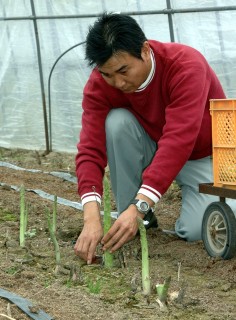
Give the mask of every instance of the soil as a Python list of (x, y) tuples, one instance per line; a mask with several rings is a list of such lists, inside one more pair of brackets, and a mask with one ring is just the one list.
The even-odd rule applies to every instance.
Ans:
[[(76, 184), (51, 175), (45, 172), (56, 171), (69, 172), (74, 176), (74, 154), (52, 153), (46, 155), (41, 152), (21, 150), (12, 150), (0, 148), (0, 160), (25, 168), (43, 170), (39, 173), (17, 170), (0, 166), (0, 183), (5, 183), (0, 189), (0, 288), (7, 290), (31, 301), (35, 316), (39, 315), (38, 307), (56, 320), (101, 319), (131, 320), (140, 319), (236, 319), (236, 258), (229, 260), (209, 257), (201, 241), (190, 243), (183, 241), (173, 235), (164, 233), (162, 229), (172, 229), (179, 213), (181, 198), (180, 190), (173, 184), (158, 204), (155, 213), (158, 218), (159, 228), (147, 231), (149, 247), (149, 259), (152, 290), (150, 297), (143, 297), (141, 275), (141, 248), (139, 236), (124, 246), (116, 256), (114, 269), (107, 269), (99, 263), (88, 266), (74, 255), (73, 245), (83, 227), (83, 215), (81, 211), (65, 205), (57, 204), (57, 228), (56, 235), (59, 246), (61, 258), (60, 266), (56, 268), (55, 252), (53, 243), (50, 237), (48, 225), (45, 213), (47, 207), (52, 213), (53, 203), (32, 192), (25, 192), (25, 200), (28, 206), (28, 223), (25, 247), (19, 247), (20, 193), (10, 188), (11, 185), (19, 186), (23, 185), (27, 189), (39, 189), (51, 194), (73, 201), (79, 201)], [(21, 320), (30, 318), (14, 304), (0, 297), (0, 319), (10, 319)], [(155, 285), (164, 281), (171, 275), (167, 307), (161, 308), (158, 302)], [(114, 200), (111, 207), (115, 210)], [(45, 319), (41, 317), (35, 319)]]

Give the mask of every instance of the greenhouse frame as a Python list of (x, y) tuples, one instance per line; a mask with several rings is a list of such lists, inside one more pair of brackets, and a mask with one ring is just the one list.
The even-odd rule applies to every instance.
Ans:
[(89, 76), (90, 70), (85, 60), (84, 43), (88, 28), (103, 11), (126, 13), (134, 17), (143, 29), (148, 39), (154, 39), (165, 42), (177, 42), (189, 45), (200, 51), (206, 58), (218, 76), (224, 88), (227, 98), (236, 98), (236, 19), (236, 6), (234, 0), (156, 0), (152, 1), (136, 0), (102, 0), (98, 1), (86, 0), (0, 0), (0, 18), (1, 28), (0, 41), (1, 45), (0, 74), (0, 147), (50, 151), (75, 152), (81, 126), (83, 88)]

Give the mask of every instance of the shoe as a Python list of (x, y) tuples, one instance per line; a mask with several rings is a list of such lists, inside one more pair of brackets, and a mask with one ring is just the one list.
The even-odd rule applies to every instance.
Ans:
[(154, 228), (158, 228), (158, 222), (156, 216), (155, 217), (153, 210), (152, 212), (152, 208), (146, 215), (144, 221), (143, 219), (143, 223), (146, 229)]

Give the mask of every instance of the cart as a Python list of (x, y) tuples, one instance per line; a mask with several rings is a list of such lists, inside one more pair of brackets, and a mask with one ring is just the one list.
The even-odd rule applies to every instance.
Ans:
[(211, 195), (219, 196), (219, 201), (214, 202), (209, 205), (204, 213), (202, 225), (202, 237), (206, 250), (210, 256), (217, 257), (221, 257), (224, 259), (231, 259), (236, 253), (236, 218), (231, 208), (226, 202), (226, 198), (236, 199), (236, 99), (214, 99), (210, 101), (210, 111), (212, 118), (212, 131), (213, 153), (213, 183), (201, 184), (199, 186), (199, 192)]
[(232, 210), (229, 205), (225, 202), (226, 198), (236, 199), (236, 190), (222, 187), (217, 187), (212, 184), (199, 184), (199, 192), (201, 193), (219, 196), (219, 201), (213, 202), (209, 205), (205, 211), (203, 218), (202, 227), (202, 239), (206, 250), (210, 256), (215, 257), (221, 257), (224, 259), (229, 259), (233, 257), (236, 253), (236, 219), (234, 214)]

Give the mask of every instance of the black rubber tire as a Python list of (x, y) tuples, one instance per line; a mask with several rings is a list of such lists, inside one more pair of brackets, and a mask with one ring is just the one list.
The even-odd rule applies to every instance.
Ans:
[(202, 225), (202, 239), (206, 250), (210, 256), (215, 257), (221, 257), (224, 259), (230, 259), (235, 256), (236, 252), (236, 221), (235, 216), (231, 208), (226, 203), (222, 202), (212, 202), (207, 208), (204, 214)]

